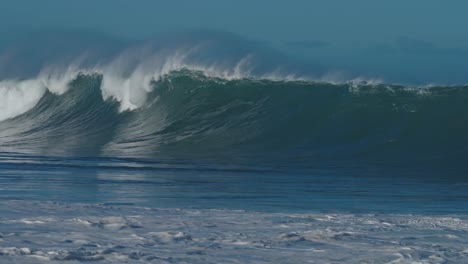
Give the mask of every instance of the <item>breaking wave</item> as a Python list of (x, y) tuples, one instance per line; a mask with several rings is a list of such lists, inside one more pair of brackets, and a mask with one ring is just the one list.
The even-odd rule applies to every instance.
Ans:
[(200, 157), (207, 156), (273, 156), (298, 159), (329, 158), (373, 158), (425, 160), (442, 159), (465, 159), (468, 148), (468, 110), (465, 103), (468, 98), (468, 87), (446, 87), (414, 88), (381, 84), (351, 83), (336, 84), (321, 82), (244, 78), (231, 78), (185, 68), (155, 76), (124, 79), (109, 78), (105, 73), (78, 72), (74, 77), (57, 79), (51, 77), (13, 82), (2, 82), (1, 97), (0, 148), (4, 151), (63, 155), (106, 156), (133, 156), (140, 157), (171, 156)]
[[(3, 71), (0, 87), (0, 152), (14, 152), (35, 154), (158, 158), (162, 157), (209, 158), (263, 158), (267, 160), (298, 161), (308, 162), (317, 159), (424, 161), (445, 160), (465, 161), (468, 151), (468, 86), (409, 87), (353, 78), (349, 81), (327, 78), (327, 75), (307, 75), (312, 71), (296, 68), (279, 54), (258, 44), (229, 36), (205, 38), (168, 38), (162, 45), (160, 41), (135, 44), (95, 58), (96, 53), (79, 51), (64, 63), (63, 55), (59, 53), (60, 60), (52, 56), (27, 74), (10, 76)], [(21, 61), (14, 52), (7, 52), (0, 60), (0, 68), (7, 61)]]

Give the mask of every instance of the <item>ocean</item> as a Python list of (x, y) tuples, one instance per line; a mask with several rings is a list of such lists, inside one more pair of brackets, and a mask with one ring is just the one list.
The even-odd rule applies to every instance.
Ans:
[[(196, 64), (200, 57), (183, 53), (171, 53), (171, 59), (156, 65), (148, 62), (146, 54), (123, 52), (111, 60), (85, 67), (75, 64), (59, 64), (23, 78), (4, 78), (0, 82), (0, 263), (74, 263), (88, 261), (100, 263), (468, 263), (468, 165), (468, 87), (452, 85), (410, 86), (363, 80), (337, 81), (302, 77), (262, 68), (263, 73), (251, 69), (250, 56), (231, 65), (231, 60), (215, 65), (211, 59)], [(166, 56), (167, 50), (159, 49), (157, 59)]]

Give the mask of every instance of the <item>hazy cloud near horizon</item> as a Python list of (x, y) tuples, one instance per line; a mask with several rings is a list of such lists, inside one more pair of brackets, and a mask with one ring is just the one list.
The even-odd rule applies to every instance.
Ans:
[(294, 0), (290, 1), (272, 0), (267, 3), (263, 1), (249, 1), (245, 0), (233, 1), (204, 0), (198, 1), (182, 0), (165, 2), (146, 0), (131, 1), (123, 0), (90, 0), (74, 1), (52, 0), (2, 0), (0, 12), (0, 27), (3, 31), (18, 30), (71, 29), (98, 31), (126, 37), (145, 37), (163, 32), (179, 30), (217, 30), (228, 31), (256, 39), (276, 42), (327, 40), (327, 42), (354, 43), (373, 43), (395, 39), (401, 35), (437, 43), (458, 46), (468, 45), (468, 37), (466, 33), (468, 2), (460, 0), (445, 2), (434, 0), (417, 0), (413, 1), (401, 0), (386, 1), (364, 0), (349, 1), (345, 0)]
[[(66, 31), (84, 31), (130, 39), (142, 39), (170, 32), (218, 31), (234, 33), (247, 39), (280, 49), (290, 56), (326, 65), (330, 68), (382, 76), (393, 81), (419, 81), (468, 82), (468, 74), (462, 69), (468, 66), (468, 36), (466, 32), (468, 1), (456, 0), (443, 2), (438, 0), (398, 0), (390, 1), (358, 0), (354, 1), (334, 0), (251, 1), (244, 0), (234, 1), (200, 0), (156, 1), (145, 0), (133, 1), (119, 0), (79, 1), (45, 0), (2, 0), (0, 12), (0, 42), (23, 32)], [(397, 64), (405, 64), (402, 68), (411, 73), (400, 71)], [(428, 66), (428, 55), (435, 57)], [(411, 54), (410, 58), (405, 58), (402, 54)], [(389, 54), (401, 54), (396, 57)]]
[(332, 43), (324, 41), (318, 40), (302, 40), (300, 41), (294, 41), (288, 42), (287, 41), (286, 46), (294, 48), (308, 49), (323, 48), (328, 47), (332, 45)]

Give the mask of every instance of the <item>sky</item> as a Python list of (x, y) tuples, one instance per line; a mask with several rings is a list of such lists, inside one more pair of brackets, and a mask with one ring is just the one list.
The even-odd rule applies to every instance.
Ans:
[(194, 30), (214, 30), (234, 33), (246, 38), (267, 43), (290, 56), (324, 65), (337, 72), (342, 71), (381, 78), (394, 82), (423, 83), (468, 83), (468, 15), (468, 1), (458, 0), (447, 1), (435, 0), (353, 0), (271, 0), (267, 1), (243, 0), (232, 1), (208, 0), (195, 1), (191, 0), (154, 1), (146, 0), (87, 0), (75, 1), (53, 0), (2, 0), (0, 7), (0, 31), (4, 40), (19, 32), (54, 30), (70, 31), (83, 30), (103, 33), (125, 38), (145, 38), (168, 32), (184, 32)]

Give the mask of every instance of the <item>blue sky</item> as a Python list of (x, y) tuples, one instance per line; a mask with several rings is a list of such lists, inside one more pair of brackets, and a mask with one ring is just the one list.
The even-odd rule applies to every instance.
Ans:
[(250, 39), (266, 42), (293, 56), (327, 65), (331, 68), (380, 77), (393, 81), (410, 82), (438, 82), (451, 83), (467, 82), (468, 54), (468, 17), (465, 13), (468, 9), (468, 1), (406, 0), (379, 1), (373, 0), (333, 0), (249, 1), (245, 0), (231, 1), (209, 0), (194, 1), (186, 0), (159, 1), (139, 0), (134, 1), (124, 0), (74, 1), (52, 0), (2, 0), (0, 11), (0, 30), (6, 36), (13, 32), (51, 30), (81, 30), (96, 31), (129, 38), (142, 38), (159, 34), (163, 32), (173, 32), (190, 30), (215, 30), (235, 33)]

